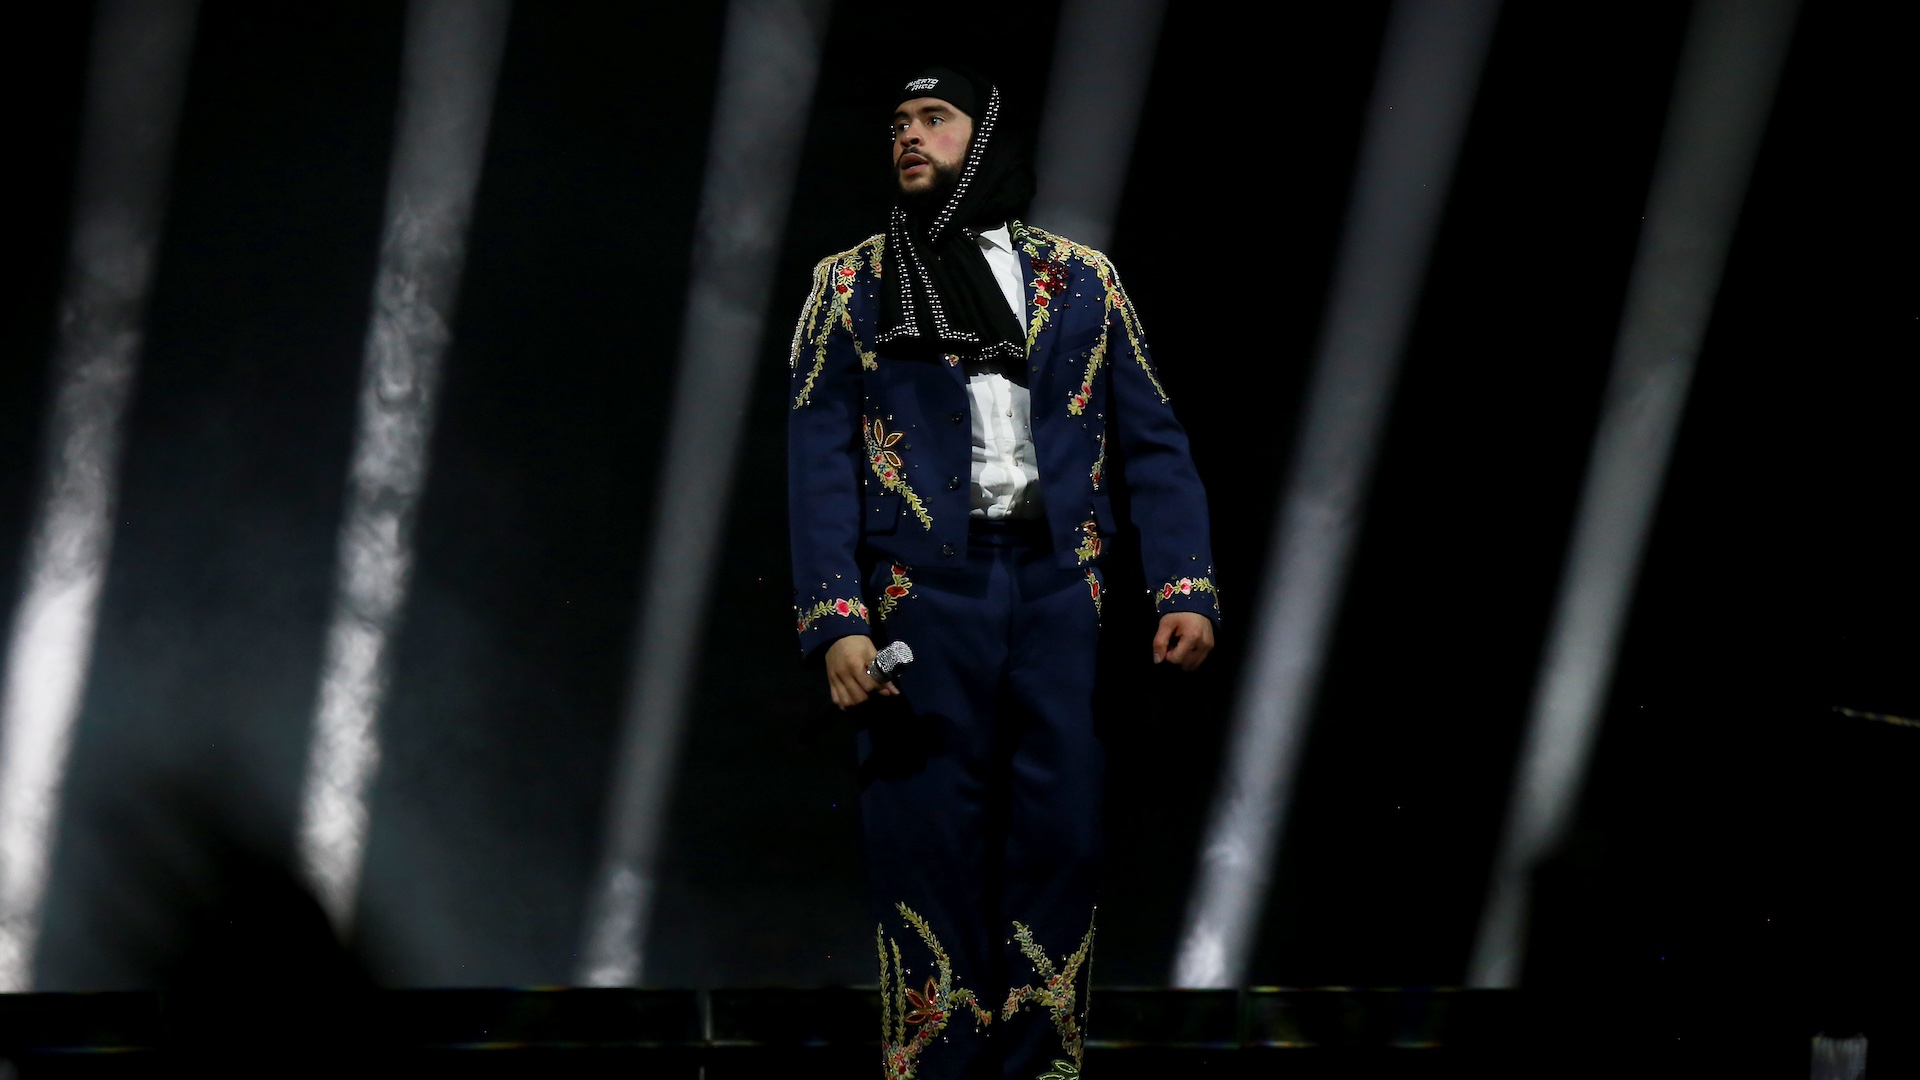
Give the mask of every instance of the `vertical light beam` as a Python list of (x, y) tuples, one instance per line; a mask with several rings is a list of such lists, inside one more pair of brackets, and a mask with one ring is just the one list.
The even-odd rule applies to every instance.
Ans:
[(1108, 247), (1123, 190), (1164, 13), (1164, 0), (1066, 0), (1059, 17), (1037, 162), (1038, 189), (1030, 216), (1035, 223), (1098, 250)]
[(110, 555), (124, 414), (133, 389), (166, 199), (167, 182), (197, 13), (195, 0), (102, 0), (93, 28), (69, 259), (51, 380), (51, 406), (43, 444), (42, 502), (32, 523), (21, 594), (11, 628), (0, 710), (0, 993), (29, 990), (67, 759), (90, 664), (98, 606)]
[(1254, 639), (1210, 816), (1173, 976), (1181, 988), (1228, 987), (1240, 984), (1253, 946), (1352, 548), (1359, 532), (1365, 492), (1409, 325), (1412, 321), (1497, 13), (1498, 0), (1399, 0), (1391, 12), (1300, 435), (1274, 533), (1266, 585), (1256, 610)]
[(389, 642), (406, 598), (412, 560), (411, 535), (415, 506), (424, 487), (439, 371), (448, 345), (510, 6), (509, 0), (411, 0), (407, 15), (400, 96), (381, 247), (367, 338), (345, 517), (339, 534), (333, 611), (323, 657), (298, 837), (303, 870), (340, 933), (350, 929), (368, 828), (367, 794), (380, 761), (377, 722), (390, 677)]
[(624, 718), (616, 755), (601, 862), (592, 884), (578, 979), (595, 987), (637, 985), (643, 972), (643, 945), (653, 906), (657, 862), (704, 620), (702, 606), (683, 603), (688, 583), (709, 581), (728, 505), (743, 419), (806, 125), (799, 121), (812, 98), (829, 7), (827, 0), (731, 0), (728, 10), (713, 123), (692, 256), (692, 274), (679, 352), (679, 369), (654, 517), (651, 551), (642, 581)]
[(1560, 841), (1578, 799), (1646, 540), (1699, 350), (1791, 33), (1795, 0), (1700, 0), (1692, 14), (1630, 282), (1608, 385), (1532, 704), (1511, 803), (1470, 965), (1469, 986), (1503, 988), (1516, 986), (1522, 970), (1533, 868)]

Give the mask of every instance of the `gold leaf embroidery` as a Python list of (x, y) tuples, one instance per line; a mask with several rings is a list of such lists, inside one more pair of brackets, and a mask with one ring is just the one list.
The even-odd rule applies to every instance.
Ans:
[(864, 348), (855, 332), (849, 304), (857, 278), (862, 254), (867, 253), (876, 279), (880, 278), (880, 253), (884, 243), (884, 235), (875, 235), (854, 248), (822, 260), (815, 268), (813, 290), (804, 308), (791, 345), (790, 367), (797, 371), (803, 346), (812, 343), (812, 366), (791, 406), (796, 409), (808, 404), (813, 390), (825, 367), (829, 338), (836, 324), (846, 331), (865, 370), (878, 368), (875, 351)]
[(1078, 562), (1084, 564), (1097, 558), (1102, 551), (1103, 543), (1097, 521), (1089, 519), (1080, 525), (1084, 537), (1075, 551)]
[(874, 474), (879, 478), (884, 489), (902, 495), (924, 528), (930, 530), (932, 523), (930, 515), (921, 499), (904, 479), (904, 463), (898, 452), (893, 449), (901, 441), (902, 433), (886, 431), (883, 420), (867, 421), (863, 416), (862, 426), (868, 460)]
[(868, 609), (859, 598), (820, 601), (802, 613), (796, 606), (798, 632), (804, 633), (816, 622), (829, 615), (837, 615), (843, 617), (857, 617), (864, 620), (868, 618)]
[[(1106, 315), (1117, 314), (1137, 362), (1163, 404), (1170, 401), (1153, 368), (1143, 343), (1144, 331), (1127, 297), (1116, 269), (1109, 258), (1099, 251), (1029, 225), (1016, 222), (1015, 227), (1026, 252), (1038, 262), (1044, 258), (1049, 263), (1064, 264), (1069, 258), (1078, 258), (1093, 271), (1101, 287)], [(1108, 348), (1107, 334), (1103, 331), (1081, 386), (1069, 394), (1069, 413), (1080, 416), (1091, 396), (1094, 375)], [(1030, 345), (1037, 332), (1030, 327)]]
[(1083, 1065), (1084, 1036), (1076, 1010), (1076, 979), (1089, 958), (1094, 938), (1094, 926), (1090, 918), (1089, 929), (1076, 951), (1063, 959), (1061, 966), (1056, 969), (1050, 957), (1034, 940), (1030, 929), (1017, 921), (1013, 923), (1016, 939), (1022, 952), (1033, 965), (1042, 984), (1023, 986), (1011, 992), (1002, 1010), (1002, 1020), (1009, 1020), (1029, 1001), (1048, 1008), (1064, 1049), (1068, 1051), (1076, 1069)]
[(1213, 606), (1215, 610), (1219, 610), (1218, 590), (1208, 577), (1183, 577), (1165, 582), (1154, 592), (1156, 613), (1160, 608), (1161, 604), (1177, 595), (1210, 594), (1214, 597)]
[(972, 991), (955, 985), (950, 958), (925, 920), (902, 902), (895, 906), (934, 957), (935, 973), (920, 991), (909, 987), (897, 940), (888, 940), (883, 927), (876, 927), (876, 943), (881, 971), (882, 1042), (884, 1075), (889, 1080), (911, 1080), (916, 1075), (918, 1058), (963, 1008), (971, 1012), (978, 1028), (991, 1024), (992, 1014), (982, 1007)]

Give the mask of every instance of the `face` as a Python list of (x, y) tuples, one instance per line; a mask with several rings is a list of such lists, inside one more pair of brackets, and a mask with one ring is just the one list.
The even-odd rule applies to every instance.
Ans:
[(924, 195), (939, 188), (943, 177), (958, 178), (973, 130), (972, 119), (943, 99), (924, 97), (908, 100), (900, 105), (893, 122), (892, 158), (900, 193), (911, 196)]

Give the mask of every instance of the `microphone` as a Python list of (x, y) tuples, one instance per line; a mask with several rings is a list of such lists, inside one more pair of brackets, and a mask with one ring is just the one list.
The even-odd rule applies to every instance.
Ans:
[(913, 650), (903, 641), (894, 641), (879, 650), (867, 668), (867, 675), (882, 686), (892, 683), (897, 677), (914, 659)]

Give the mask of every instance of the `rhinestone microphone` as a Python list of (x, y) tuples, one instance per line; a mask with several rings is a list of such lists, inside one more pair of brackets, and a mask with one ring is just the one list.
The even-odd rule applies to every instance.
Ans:
[(892, 682), (914, 659), (912, 649), (903, 641), (894, 641), (879, 650), (867, 668), (867, 675), (878, 683), (884, 686)]

